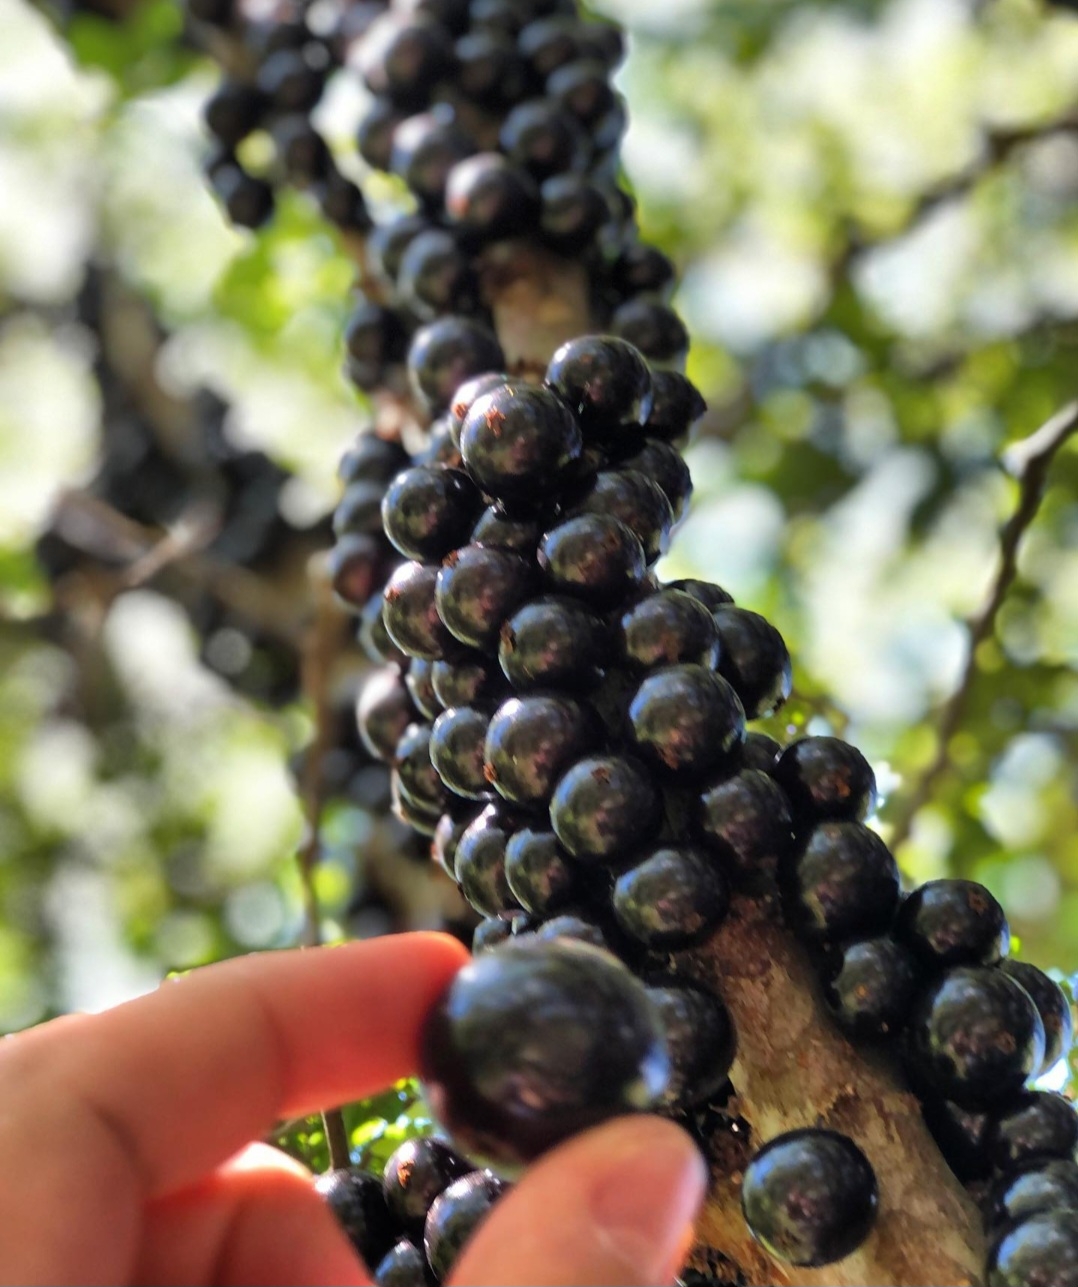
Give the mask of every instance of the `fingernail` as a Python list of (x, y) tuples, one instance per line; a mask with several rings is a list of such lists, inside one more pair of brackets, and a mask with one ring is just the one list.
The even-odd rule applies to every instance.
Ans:
[(591, 1213), (597, 1235), (609, 1256), (625, 1267), (624, 1283), (643, 1287), (672, 1281), (684, 1252), (686, 1227), (694, 1220), (706, 1188), (707, 1176), (704, 1162), (690, 1138), (679, 1128), (655, 1118), (626, 1119), (624, 1140), (610, 1150), (602, 1178), (591, 1194)]

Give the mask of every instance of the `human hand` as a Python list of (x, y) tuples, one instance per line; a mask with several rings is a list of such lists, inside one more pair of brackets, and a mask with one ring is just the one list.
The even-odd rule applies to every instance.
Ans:
[[(276, 1122), (371, 1094), (416, 1070), (418, 1029), (431, 1003), (468, 956), (456, 940), (435, 934), (409, 934), (331, 948), (253, 955), (196, 970), (143, 997), (98, 1015), (65, 1017), (0, 1042), (0, 1279), (2, 1283), (362, 1284), (370, 1281), (304, 1167), (259, 1141)], [(655, 1284), (672, 1280), (705, 1185), (704, 1166), (687, 1136), (659, 1118), (638, 1116), (611, 1121), (566, 1143), (531, 1167), (478, 1232), (452, 1275), (460, 1284)]]

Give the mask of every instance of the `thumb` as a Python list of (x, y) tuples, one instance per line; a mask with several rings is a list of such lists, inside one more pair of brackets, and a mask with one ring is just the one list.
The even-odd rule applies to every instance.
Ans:
[(687, 1248), (688, 1234), (707, 1185), (705, 1164), (687, 1134), (669, 1122), (649, 1115), (618, 1118), (568, 1141), (537, 1162), (497, 1206), (466, 1249), (452, 1275), (453, 1282), (478, 1287), (512, 1284), (516, 1287), (651, 1287), (672, 1282)]

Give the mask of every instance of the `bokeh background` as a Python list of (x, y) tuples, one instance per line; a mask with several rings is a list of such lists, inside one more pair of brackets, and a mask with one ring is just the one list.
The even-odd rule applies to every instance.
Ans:
[[(1032, 0), (828, 0), (605, 0), (596, 10), (628, 24), (632, 51), (618, 78), (632, 110), (624, 157), (645, 234), (672, 255), (683, 277), (676, 301), (694, 338), (689, 367), (711, 408), (690, 456), (697, 496), (662, 574), (712, 578), (781, 627), (795, 658), (795, 697), (775, 722), (784, 731), (837, 731), (866, 750), (884, 789), (878, 824), (912, 880), (959, 873), (983, 880), (1006, 905), (1023, 956), (1065, 978), (1078, 970), (1078, 449), (1060, 449), (992, 639), (981, 645), (959, 730), (939, 754), (939, 715), (966, 667), (970, 620), (985, 606), (998, 565), (1000, 530), (1018, 502), (1015, 447), (1078, 394), (1078, 14)], [(144, 0), (109, 13), (0, 0), (0, 1028), (11, 1031), (71, 1009), (98, 1009), (153, 986), (168, 972), (302, 939), (309, 922), (296, 860), (305, 824), (294, 786), (314, 724), (303, 682), (311, 558), (329, 545), (337, 457), (366, 421), (362, 400), (340, 375), (340, 339), (354, 267), (312, 202), (293, 193), (259, 234), (233, 231), (206, 188), (200, 110), (217, 77), (172, 0)], [(345, 748), (324, 770), (323, 853), (313, 873), (326, 940), (440, 922), (446, 893), (421, 853), (394, 865), (404, 837), (385, 817), (386, 781), (347, 740), (356, 674), (342, 665), (327, 695)], [(354, 78), (337, 77), (317, 113), (345, 168), (356, 166), (351, 137), (362, 102)], [(385, 175), (366, 185), (376, 212), (401, 197)]]

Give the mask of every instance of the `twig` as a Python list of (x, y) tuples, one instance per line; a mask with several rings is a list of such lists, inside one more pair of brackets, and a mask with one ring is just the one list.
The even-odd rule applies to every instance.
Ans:
[(992, 635), (1000, 609), (1016, 577), (1018, 552), (1022, 538), (1036, 517), (1042, 501), (1050, 468), (1057, 453), (1078, 429), (1078, 405), (1078, 400), (1067, 405), (1032, 435), (1011, 447), (1003, 456), (1003, 466), (1020, 483), (1017, 508), (1001, 531), (999, 567), (983, 607), (967, 621), (968, 639), (966, 663), (959, 683), (941, 710), (937, 724), (937, 745), (934, 758), (899, 808), (893, 822), (890, 843), (895, 850), (908, 839), (915, 817), (928, 801), (938, 781), (950, 766), (950, 742), (959, 728), (978, 672), (977, 653), (981, 644)]
[[(300, 802), (305, 816), (306, 834), (296, 856), (303, 893), (305, 913), (304, 945), (315, 948), (322, 942), (320, 908), (314, 882), (314, 871), (321, 856), (321, 827), (325, 801), (324, 764), (335, 740), (331, 686), (333, 668), (340, 649), (343, 614), (335, 600), (322, 558), (316, 557), (312, 562), (311, 580), (314, 594), (314, 611), (304, 642), (301, 659), (301, 683), (303, 695), (312, 708), (315, 728), (313, 740), (307, 750), (300, 781)], [(332, 1168), (348, 1168), (351, 1163), (350, 1144), (341, 1109), (333, 1108), (321, 1112)]]

